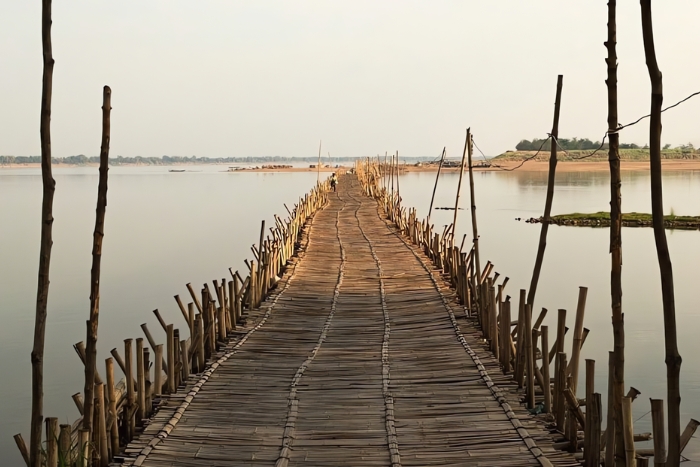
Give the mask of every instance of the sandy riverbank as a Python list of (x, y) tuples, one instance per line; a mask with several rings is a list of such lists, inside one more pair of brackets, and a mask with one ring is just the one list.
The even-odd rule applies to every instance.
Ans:
[[(592, 172), (609, 171), (609, 165), (607, 161), (587, 162), (581, 162), (559, 161), (556, 168), (557, 172)], [(689, 171), (700, 170), (700, 160), (662, 160), (662, 166), (663, 170), (670, 171)], [(534, 172), (548, 172), (550, 163), (542, 161), (530, 161), (525, 163), (515, 171)], [(621, 170), (626, 171), (649, 171), (649, 161), (621, 161)], [(494, 171), (511, 170), (520, 165), (521, 161), (504, 161), (498, 163), (498, 167), (483, 168), (475, 167), (474, 171)], [(426, 167), (406, 166), (405, 169), (408, 172), (416, 172), (437, 171), (437, 166)], [(441, 169), (447, 172), (459, 172), (459, 168), (450, 167)]]

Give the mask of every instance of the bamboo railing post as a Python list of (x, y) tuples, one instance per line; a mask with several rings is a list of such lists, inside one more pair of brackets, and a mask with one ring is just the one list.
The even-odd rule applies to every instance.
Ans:
[[(564, 343), (566, 331), (566, 310), (562, 309), (558, 309), (557, 332), (557, 336), (555, 344), (555, 355), (564, 351)], [(554, 391), (554, 403), (557, 413), (560, 409), (560, 401), (562, 388), (559, 388)], [(560, 370), (559, 365), (560, 361), (557, 357), (555, 361), (555, 366), (556, 384), (559, 385), (559, 374)], [(563, 429), (560, 425), (559, 429)]]
[(191, 287), (191, 283), (187, 283), (186, 286), (192, 298), (195, 305), (200, 313), (202, 313), (202, 305), (199, 300), (192, 286)]
[(649, 135), (651, 186), (652, 221), (661, 281), (664, 326), (665, 358), (667, 369), (668, 441), (668, 453), (667, 462), (669, 466), (676, 467), (680, 462), (681, 453), (680, 440), (681, 436), (680, 427), (680, 372), (682, 360), (678, 350), (674, 284), (673, 271), (664, 224), (661, 152), (661, 138), (662, 128), (661, 117), (663, 98), (662, 74), (659, 69), (656, 57), (652, 23), (651, 0), (641, 0), (642, 26), (645, 56), (651, 84), (651, 105)]
[(470, 127), (467, 130), (463, 154), (460, 167), (460, 173), (459, 177), (455, 203), (455, 209), (453, 221), (452, 226), (453, 234), (457, 235), (456, 234), (456, 225), (458, 213), (462, 179), (463, 178), (464, 170), (468, 148), (471, 144), (471, 136)]
[(62, 424), (58, 427), (60, 431), (59, 436), (59, 462), (66, 466), (72, 466), (74, 460), (72, 442), (72, 426), (69, 424)]
[(666, 435), (665, 430), (664, 401), (661, 399), (650, 399), (652, 416), (652, 425), (654, 452), (654, 467), (666, 467), (667, 461), (666, 441), (665, 440)]
[(510, 335), (511, 312), (510, 301), (510, 297), (506, 297), (506, 301), (503, 303), (500, 327), (501, 347), (502, 352), (501, 357), (501, 362), (503, 370), (506, 374), (511, 372), (511, 358)]
[(614, 379), (615, 375), (615, 355), (614, 351), (609, 352), (608, 373), (608, 400), (606, 426), (605, 439), (605, 466), (615, 466), (615, 440), (616, 434), (614, 416), (614, 399), (615, 383)]
[(200, 337), (198, 341), (197, 355), (198, 371), (200, 373), (204, 371), (205, 365), (205, 352), (204, 341), (205, 339), (203, 321), (201, 315), (199, 315), (194, 319), (196, 320), (197, 332), (198, 336)]
[(499, 359), (498, 331), (498, 327), (496, 305), (496, 296), (495, 289), (492, 282), (489, 278), (489, 319), (488, 321), (490, 329), (489, 333), (490, 341), (490, 347), (496, 359)]
[(526, 291), (522, 288), (520, 291), (519, 310), (516, 335), (517, 337), (516, 362), (515, 379), (519, 387), (524, 387), (524, 371), (525, 361), (523, 357), (524, 353), (524, 341), (525, 315)]
[(577, 394), (579, 367), (580, 349), (581, 351), (583, 332), (583, 326), (587, 289), (586, 287), (580, 287), (579, 292), (575, 323), (572, 350), (571, 364), (572, 385), (571, 389), (575, 395)]
[(135, 432), (135, 425), (134, 421), (135, 409), (134, 378), (132, 366), (133, 365), (132, 344), (132, 339), (124, 339), (125, 349), (125, 371), (127, 394), (127, 400), (125, 414), (125, 422), (128, 442), (133, 439)]
[(439, 165), (433, 190), (428, 214), (426, 219), (429, 222), (432, 211), (435, 195), (437, 187), (442, 166), (445, 158), (446, 152), (446, 147), (443, 147), (443, 149)]
[[(145, 335), (150, 346), (155, 349), (156, 345), (155, 341), (152, 336), (148, 328), (146, 323), (142, 323), (141, 327)], [(164, 370), (165, 371), (167, 371), (167, 365), (164, 359), (163, 359), (161, 363)]]
[[(591, 449), (590, 444), (592, 438), (591, 431), (593, 422), (590, 418), (594, 415), (590, 409), (591, 407), (589, 404), (595, 391), (595, 360), (589, 359), (585, 359), (585, 373), (586, 377), (585, 382), (585, 389), (586, 411), (585, 413), (586, 421), (584, 432), (584, 452)], [(599, 438), (597, 442), (601, 442)], [(598, 451), (598, 458), (600, 454)]]
[(210, 355), (214, 355), (217, 350), (217, 327), (215, 307), (215, 303), (210, 300), (208, 310), (209, 308), (210, 332), (209, 338), (210, 340)]
[(234, 277), (234, 279), (228, 282), (229, 296), (229, 314), (231, 326), (231, 330), (234, 331), (237, 329), (237, 322), (236, 314), (238, 297), (236, 292), (236, 288), (237, 278)]
[(190, 370), (188, 362), (189, 358), (188, 357), (188, 349), (187, 340), (180, 340), (180, 348), (182, 365), (181, 378), (183, 382), (187, 381), (190, 373)]
[(104, 399), (105, 386), (103, 383), (95, 384), (95, 403), (96, 425), (95, 430), (98, 449), (99, 457), (99, 467), (108, 467), (109, 461), (109, 447), (107, 435), (105, 409), (105, 397)]
[(138, 426), (142, 426), (145, 415), (145, 401), (146, 397), (145, 392), (145, 387), (144, 354), (143, 338), (136, 338), (136, 362), (137, 390), (137, 398), (136, 423)]
[(622, 401), (623, 423), (623, 431), (626, 463), (626, 467), (636, 467), (636, 456), (634, 442), (633, 420), (632, 415), (632, 400), (628, 397), (623, 397)]
[(690, 440), (700, 424), (697, 420), (691, 419), (686, 426), (686, 427), (681, 435), (680, 440), (680, 453), (682, 454), (686, 446)]
[(563, 394), (566, 388), (566, 367), (567, 357), (564, 352), (557, 352), (557, 359), (556, 366), (557, 372), (555, 382), (556, 389), (555, 390), (555, 394), (557, 395), (555, 403), (556, 419), (557, 428), (564, 433), (565, 428), (566, 414), (566, 407), (565, 398)]
[(573, 383), (572, 377), (565, 374), (566, 384), (564, 395), (564, 402), (567, 408), (567, 414), (565, 430), (565, 437), (570, 441), (569, 452), (578, 452), (578, 431), (577, 418), (581, 425), (585, 427), (585, 421), (583, 416), (580, 411), (578, 401), (572, 389)]
[(40, 454), (43, 416), (43, 367), (46, 323), (49, 283), (50, 262), (52, 245), (53, 205), (55, 182), (52, 176), (51, 138), (50, 131), (52, 91), (52, 82), (54, 62), (51, 42), (52, 0), (42, 0), (42, 35), (43, 69), (40, 134), (41, 144), (41, 160), (43, 195), (42, 204), (42, 219), (39, 266), (33, 346), (31, 354), (32, 370), (32, 405), (30, 431), (29, 467), (41, 467), (41, 458)]
[(547, 349), (549, 348), (548, 341), (548, 326), (541, 326), (541, 332), (543, 369), (542, 374), (543, 372), (544, 387), (542, 388), (544, 393), (544, 409), (545, 413), (551, 413), (552, 409), (551, 392), (550, 363), (549, 355)]
[(585, 467), (600, 467), (601, 439), (601, 424), (602, 412), (601, 395), (598, 393), (593, 393), (590, 400), (586, 400), (586, 413), (587, 417), (586, 426), (586, 436), (585, 440), (586, 444), (585, 457)]
[(550, 216), (554, 193), (555, 179), (557, 160), (557, 146), (556, 141), (558, 137), (558, 130), (561, 102), (561, 95), (563, 84), (563, 75), (558, 75), (557, 82), (554, 114), (551, 135), (550, 153), (548, 178), (545, 207), (541, 225), (541, 229), (537, 253), (529, 290), (528, 293), (527, 303), (533, 307), (546, 247), (546, 242), (549, 225), (551, 221)]
[(117, 403), (115, 390), (114, 367), (113, 359), (108, 357), (105, 361), (107, 386), (106, 384), (107, 398), (107, 407), (113, 421), (110, 430), (110, 436), (112, 457), (119, 453), (119, 436), (117, 418)]
[[(467, 146), (468, 170), (469, 174), (470, 192), (470, 202), (472, 226), (472, 236), (474, 252), (474, 261), (476, 272), (476, 279), (477, 283), (481, 283), (481, 272), (479, 250), (479, 240), (476, 216), (476, 207), (473, 171), (472, 156), (472, 148), (470, 131), (468, 129), (469, 137), (469, 143)], [(481, 292), (475, 289), (475, 292)]]
[(174, 337), (174, 332), (173, 325), (169, 324), (167, 327), (166, 348), (167, 356), (167, 394), (173, 394), (176, 388), (175, 381), (175, 360)]
[(523, 337), (525, 340), (524, 357), (526, 360), (527, 395), (527, 407), (534, 410), (535, 404), (534, 377), (533, 344), (532, 339), (532, 333), (531, 308), (529, 304), (525, 304), (525, 324), (523, 330)]
[(154, 381), (154, 385), (153, 396), (161, 396), (163, 389), (163, 383), (162, 379), (163, 375), (163, 368), (162, 364), (163, 360), (163, 347), (161, 343), (155, 347), (155, 360)]
[(180, 344), (180, 334), (179, 329), (173, 329), (173, 342), (174, 364), (174, 392), (176, 392), (181, 383), (182, 369), (178, 370), (178, 365), (181, 359)]
[[(190, 337), (194, 340), (195, 330), (194, 320), (195, 312), (194, 305), (191, 301), (187, 306), (188, 312), (188, 320)], [(154, 347), (152, 343), (151, 345), (152, 349)]]
[(85, 415), (84, 414), (84, 410), (82, 393), (77, 393), (72, 396), (72, 398), (81, 416)]
[(59, 434), (58, 429), (58, 419), (54, 417), (48, 417), (45, 419), (46, 437), (46, 467), (58, 467), (58, 438)]
[(82, 427), (90, 432), (92, 437), (93, 409), (97, 355), (96, 345), (98, 334), (99, 304), (100, 294), (100, 275), (103, 237), (104, 237), (104, 222), (106, 213), (108, 181), (108, 163), (110, 135), (111, 91), (107, 85), (103, 87), (102, 123), (102, 131), (96, 218), (93, 236), (89, 319), (87, 323), (87, 327), (84, 392), (85, 410), (86, 415), (82, 420)]
[(78, 467), (87, 467), (88, 464), (91, 457), (91, 453), (90, 432), (80, 428), (78, 436)]
[(250, 292), (250, 309), (257, 309), (257, 293), (258, 287), (257, 282), (258, 284), (257, 264), (254, 260), (250, 262), (251, 267), (250, 276), (249, 288)]

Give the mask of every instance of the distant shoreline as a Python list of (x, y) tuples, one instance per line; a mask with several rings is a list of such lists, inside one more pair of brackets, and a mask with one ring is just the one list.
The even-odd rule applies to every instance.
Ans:
[[(493, 161), (492, 167), (474, 167), (474, 171), (487, 172), (512, 171), (529, 172), (547, 172), (549, 168), (549, 163), (545, 161), (534, 160), (526, 162), (518, 167), (523, 161)], [(607, 161), (582, 162), (568, 161), (559, 161), (556, 168), (557, 172), (600, 172), (609, 170), (609, 165)], [(700, 159), (681, 160), (673, 159), (666, 159), (661, 161), (663, 169), (669, 171), (700, 171)], [(233, 171), (222, 170), (222, 172), (237, 173), (262, 172), (266, 173), (283, 172), (317, 172), (318, 168), (304, 167), (264, 168), (260, 166), (254, 167), (248, 167)], [(126, 164), (115, 165), (109, 167), (179, 167), (200, 167), (204, 165), (212, 165), (224, 167), (232, 167), (232, 163), (190, 164), (181, 163), (168, 165)], [(622, 171), (649, 171), (649, 161), (628, 161), (622, 160), (620, 166)], [(437, 164), (417, 166), (413, 164), (402, 164), (400, 168), (402, 173), (413, 172), (437, 172)], [(40, 164), (13, 164), (9, 165), (0, 165), (0, 170), (9, 169), (40, 168)], [(54, 164), (52, 168), (98, 167), (98, 164), (84, 164), (80, 165), (62, 164)], [(337, 171), (342, 172), (351, 167), (342, 165), (338, 167), (321, 167), (320, 172), (328, 173)], [(442, 172), (459, 172), (460, 167), (443, 167)]]

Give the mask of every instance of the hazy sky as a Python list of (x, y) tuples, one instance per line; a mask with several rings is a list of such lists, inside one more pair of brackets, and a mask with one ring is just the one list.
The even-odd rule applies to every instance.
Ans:
[[(53, 46), (55, 61), (52, 132), (54, 156), (99, 155), (102, 85), (113, 87), (112, 156), (253, 156), (315, 156), (321, 137), (325, 151), (335, 156), (370, 156), (398, 149), (403, 156), (438, 156), (444, 144), (453, 158), (461, 153), (466, 126), (471, 126), (477, 144), (490, 156), (512, 148), (522, 138), (544, 137), (550, 129), (557, 73), (565, 75), (560, 135), (601, 139), (606, 129), (605, 47), (607, 13), (606, 0), (494, 0), (466, 1), (354, 0), (350, 1), (230, 0), (66, 0), (54, 1)], [(39, 155), (39, 120), (42, 62), (39, 0), (2, 0), (0, 12), (0, 155)], [(665, 105), (700, 90), (700, 36), (697, 32), (700, 4), (698, 0), (655, 0), (654, 21), (658, 59), (664, 77)], [(639, 1), (621, 0), (618, 6), (618, 35), (620, 119), (623, 124), (648, 112), (650, 86), (643, 53)], [(665, 114), (663, 142), (700, 144), (700, 96)], [(622, 132), (621, 141), (643, 144), (648, 140), (646, 123)]]

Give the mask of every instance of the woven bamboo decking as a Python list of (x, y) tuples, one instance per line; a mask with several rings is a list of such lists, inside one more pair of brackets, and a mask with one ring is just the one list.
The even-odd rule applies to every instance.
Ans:
[(205, 373), (191, 377), (187, 388), (166, 401), (138, 439), (128, 445), (126, 465), (199, 467), (204, 466), (499, 466), (580, 465), (570, 454), (553, 449), (552, 435), (520, 406), (511, 378), (503, 375), (498, 364), (479, 338), (479, 333), (423, 253), (406, 243), (380, 215), (375, 201), (363, 195), (354, 176), (344, 176), (326, 208), (318, 213), (306, 230), (302, 251), (263, 308), (251, 314), (239, 337), (219, 353), (220, 358)]

